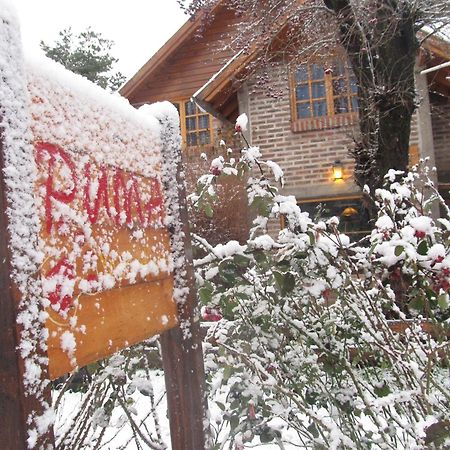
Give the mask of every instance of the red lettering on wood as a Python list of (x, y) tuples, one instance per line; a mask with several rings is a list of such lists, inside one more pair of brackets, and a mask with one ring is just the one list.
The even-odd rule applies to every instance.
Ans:
[[(58, 146), (53, 144), (39, 142), (35, 144), (37, 164), (42, 164), (45, 152), (49, 156), (48, 161), (45, 202), (45, 211), (46, 231), (50, 234), (53, 222), (52, 209), (52, 199), (54, 199), (67, 204), (74, 200), (77, 189), (77, 180), (75, 166), (73, 162), (67, 154)], [(54, 186), (54, 169), (58, 158), (66, 164), (70, 171), (71, 177), (71, 181), (73, 185), (69, 192), (56, 190)]]
[[(135, 219), (143, 226), (161, 227), (164, 214), (164, 203), (158, 178), (146, 179), (143, 186), (139, 186), (139, 178), (119, 168), (112, 173), (104, 166), (97, 169), (97, 181), (93, 175), (93, 163), (87, 162), (80, 175), (84, 178), (83, 198), (80, 199), (89, 219), (90, 223), (95, 224), (98, 220), (102, 204), (106, 210), (107, 216), (112, 219), (110, 195), (113, 194), (113, 203), (116, 211), (115, 222), (118, 227), (124, 224), (131, 225)], [(78, 179), (75, 164), (70, 155), (57, 145), (39, 142), (35, 145), (37, 165), (41, 166), (41, 171), (47, 174), (45, 185), (46, 189), (44, 202), (45, 210), (45, 222), (46, 232), (51, 233), (55, 225), (54, 213), (54, 200), (67, 204), (74, 200), (78, 190)], [(151, 198), (143, 204), (140, 189), (147, 186), (146, 192)], [(96, 180), (98, 184), (97, 191), (94, 197), (91, 192), (92, 185)], [(68, 170), (64, 170), (64, 178), (61, 178), (63, 166), (66, 166)], [(64, 183), (64, 188), (58, 187), (57, 182)], [(112, 193), (110, 188), (112, 182)]]
[[(64, 279), (68, 279), (70, 280), (75, 278), (74, 267), (64, 257), (47, 273), (46, 278), (48, 279), (59, 275)], [(62, 296), (62, 283), (58, 283), (54, 291), (49, 293), (48, 298), (51, 304), (54, 305), (60, 304), (60, 311), (66, 311), (71, 305), (72, 307), (73, 300), (72, 296), (68, 295)]]
[(103, 198), (104, 205), (106, 209), (108, 216), (110, 217), (109, 201), (108, 192), (107, 175), (107, 171), (105, 167), (102, 167), (100, 170), (101, 174), (98, 183), (98, 187), (96, 195), (94, 201), (94, 206), (92, 209), (91, 205), (92, 201), (90, 193), (91, 181), (91, 163), (87, 163), (84, 170), (85, 182), (85, 187), (84, 192), (85, 196), (84, 201), (84, 205), (88, 214), (89, 219), (91, 223), (96, 223), (98, 217), (101, 199)]
[(164, 216), (164, 204), (161, 192), (160, 183), (155, 179), (151, 179), (151, 196), (150, 200), (146, 203), (145, 208), (146, 210), (148, 223), (151, 224), (155, 223), (156, 226), (161, 226), (161, 223)]
[[(132, 224), (132, 201), (134, 196), (135, 206), (140, 222), (144, 223), (141, 203), (141, 199), (138, 184), (136, 178), (132, 176), (126, 182), (125, 173), (122, 169), (116, 169), (113, 180), (114, 198), (114, 204), (116, 211), (116, 223), (120, 225), (121, 221), (120, 215), (122, 211), (125, 211), (127, 224)], [(123, 199), (120, 203), (120, 197), (121, 191), (123, 194)], [(122, 202), (123, 208), (120, 206)]]

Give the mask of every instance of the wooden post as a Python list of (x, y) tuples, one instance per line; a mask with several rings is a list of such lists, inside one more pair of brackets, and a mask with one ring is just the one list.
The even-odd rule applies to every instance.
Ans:
[[(170, 121), (162, 119), (164, 150), (163, 157), (166, 173), (176, 175), (178, 193), (177, 212), (179, 223), (173, 225), (171, 232), (176, 241), (177, 236), (184, 245), (185, 265), (175, 270), (175, 288), (180, 275), (183, 279), (185, 285), (189, 290), (184, 304), (178, 306), (178, 310), (180, 325), (162, 334), (160, 338), (165, 376), (172, 446), (172, 450), (204, 450), (206, 446), (205, 439), (207, 425), (205, 412), (207, 403), (204, 394), (204, 384), (205, 380), (199, 319), (195, 319), (195, 311), (197, 304), (191, 242), (190, 239), (186, 201), (185, 183), (181, 165), (180, 147), (179, 142), (173, 142), (173, 136), (177, 136), (179, 132), (171, 127)], [(175, 177), (168, 176), (165, 181), (166, 189), (174, 189), (173, 181)]]
[[(9, 247), (10, 237), (8, 231), (7, 201), (4, 174), (4, 158), (3, 137), (0, 133), (0, 291), (1, 295), (0, 300), (0, 447), (4, 450), (25, 450), (29, 448), (28, 444), (27, 421), (32, 414), (41, 414), (43, 409), (42, 403), (32, 395), (27, 395), (24, 389), (23, 379), (24, 369), (23, 361), (20, 356), (18, 348), (20, 341), (20, 329), (16, 322), (17, 315), (19, 311), (20, 294), (11, 277), (11, 256)], [(53, 448), (53, 436), (51, 431), (39, 438), (34, 448)], [(51, 405), (50, 389), (48, 387), (45, 393), (45, 400)]]

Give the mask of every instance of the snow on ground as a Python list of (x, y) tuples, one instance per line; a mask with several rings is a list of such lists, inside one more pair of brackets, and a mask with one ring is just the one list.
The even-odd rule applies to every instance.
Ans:
[[(106, 450), (118, 450), (135, 449), (136, 445), (132, 438), (132, 431), (122, 412), (117, 408), (113, 414), (109, 425), (106, 429), (102, 445), (96, 448)], [(157, 413), (156, 415), (163, 440), (167, 446), (167, 450), (171, 450), (169, 422), (167, 416), (167, 403), (165, 393), (164, 374), (162, 370), (153, 370), (150, 374), (150, 379), (153, 390)], [(66, 391), (63, 396), (58, 411), (54, 428), (57, 439), (64, 435), (71, 426), (71, 420), (75, 418), (81, 405), (86, 397), (85, 393)], [(150, 431), (155, 430), (155, 421), (151, 411), (149, 397), (136, 392), (132, 395), (135, 401), (134, 409), (136, 422), (142, 423), (142, 428)], [(283, 449), (288, 450), (298, 450), (302, 448), (294, 442), (299, 441), (294, 431), (283, 429)], [(274, 443), (262, 444), (256, 439), (252, 443), (246, 444), (246, 448), (255, 448), (263, 450), (279, 450), (280, 446)], [(212, 424), (220, 417), (221, 411), (215, 402), (210, 402), (209, 409)], [(219, 392), (214, 400), (225, 402), (223, 393)], [(95, 447), (93, 442), (91, 447), (88, 443), (83, 449), (88, 450)], [(58, 397), (60, 391), (54, 390), (54, 399)], [(97, 417), (97, 423), (101, 424)], [(292, 441), (294, 444), (287, 443)]]

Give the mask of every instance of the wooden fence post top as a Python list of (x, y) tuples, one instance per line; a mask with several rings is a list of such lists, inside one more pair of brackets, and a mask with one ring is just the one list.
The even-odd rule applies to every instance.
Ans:
[(176, 297), (178, 302), (179, 326), (162, 334), (161, 344), (168, 402), (172, 446), (172, 450), (206, 450), (206, 432), (208, 425), (206, 413), (207, 403), (204, 391), (205, 380), (201, 338), (197, 307), (197, 299), (186, 201), (185, 182), (181, 159), (181, 139), (179, 133), (179, 119), (175, 107), (167, 102), (143, 107), (159, 119), (162, 125), (164, 182), (167, 193), (167, 202), (172, 222), (171, 231), (172, 249), (176, 260), (174, 273)]
[(40, 255), (37, 244), (38, 223), (34, 199), (34, 184), (35, 164), (29, 130), (28, 99), (26, 92), (26, 80), (17, 21), (9, 5), (2, 0), (0, 4), (0, 50), (2, 54), (0, 61), (0, 288), (2, 294), (0, 305), (0, 447), (6, 450), (45, 449), (53, 447), (51, 399), (49, 389), (49, 383), (46, 379), (46, 359), (45, 355), (46, 335), (42, 321), (42, 290), (37, 275), (40, 262)]

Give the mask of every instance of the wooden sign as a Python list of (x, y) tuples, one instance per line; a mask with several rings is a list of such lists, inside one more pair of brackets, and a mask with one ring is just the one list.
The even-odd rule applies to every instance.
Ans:
[(96, 86), (48, 62), (24, 64), (20, 49), (20, 39), (12, 12), (0, 2), (0, 49), (6, 57), (0, 59), (0, 210), (0, 284), (3, 294), (0, 306), (0, 443), (7, 450), (52, 448), (54, 444), (49, 380), (88, 364), (156, 334), (160, 334), (173, 450), (203, 450), (205, 446), (205, 398), (203, 392), (204, 376), (199, 323), (195, 316), (196, 298), (181, 162), (178, 117), (172, 104), (158, 105), (147, 114), (138, 113), (126, 100), (112, 97)]
[[(46, 325), (49, 331), (48, 348), (50, 378), (54, 378), (88, 364), (176, 325), (177, 311), (173, 296), (172, 256), (169, 235), (165, 222), (166, 217), (161, 178), (160, 148), (157, 136), (152, 136), (151, 129), (131, 123), (125, 129), (118, 118), (83, 95), (83, 105), (68, 88), (31, 71), (29, 81), (34, 149), (38, 174), (36, 188), (41, 226), (40, 239), (44, 259), (40, 272), (45, 296), (48, 300)], [(64, 133), (53, 131), (56, 123), (65, 128)], [(63, 123), (61, 116), (70, 118), (69, 122)]]

